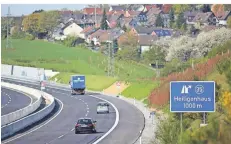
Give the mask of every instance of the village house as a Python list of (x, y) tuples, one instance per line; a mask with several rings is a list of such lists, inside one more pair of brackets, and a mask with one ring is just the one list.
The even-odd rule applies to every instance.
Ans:
[(200, 28), (201, 26), (212, 25), (217, 25), (217, 21), (218, 21), (214, 14), (211, 12), (204, 13), (200, 12), (201, 13), (197, 13), (192, 22), (195, 23), (195, 27)]
[(141, 53), (145, 53), (143, 52), (150, 50), (151, 46), (153, 45), (156, 40), (158, 40), (158, 37), (157, 36), (147, 35), (138, 35), (138, 45)]
[(220, 13), (216, 16), (216, 17), (218, 21), (218, 25), (221, 26), (227, 26), (227, 20), (230, 15), (231, 17), (231, 11), (225, 11)]

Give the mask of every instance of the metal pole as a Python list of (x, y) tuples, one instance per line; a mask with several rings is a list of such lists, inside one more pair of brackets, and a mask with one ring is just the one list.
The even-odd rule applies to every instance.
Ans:
[(204, 125), (206, 123), (205, 120), (206, 120), (205, 115), (205, 111), (203, 114)]
[(96, 20), (96, 4), (95, 6), (95, 28), (97, 23)]
[[(142, 138), (140, 134), (140, 144), (142, 144)], [(140, 133), (141, 135), (141, 130)]]
[(181, 135), (183, 131), (183, 126), (182, 121), (183, 117), (182, 113), (180, 113), (180, 117), (181, 121), (180, 119), (181, 127), (180, 125), (181, 129)]

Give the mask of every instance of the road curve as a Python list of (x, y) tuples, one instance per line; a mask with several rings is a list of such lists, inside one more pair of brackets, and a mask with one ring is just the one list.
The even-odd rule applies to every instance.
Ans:
[[(118, 98), (103, 95), (94, 93), (88, 93), (84, 96), (69, 96), (70, 91), (64, 88), (54, 87), (47, 88), (48, 92), (52, 94), (56, 97), (63, 101), (64, 107), (63, 111), (68, 111), (60, 113), (64, 116), (59, 116), (55, 119), (53, 121), (45, 136), (43, 136), (43, 140), (37, 143), (49, 142), (57, 144), (66, 143), (66, 142), (71, 144), (76, 143), (84, 144), (91, 143), (99, 137), (97, 136), (102, 136), (106, 131), (110, 129), (114, 123), (115, 117), (115, 110), (111, 110), (112, 112), (108, 115), (104, 115), (104, 116), (96, 114), (96, 105), (95, 101), (100, 101), (93, 97), (97, 97), (102, 98), (111, 102), (115, 105), (119, 112), (120, 117), (119, 122), (116, 128), (106, 137), (98, 143), (107, 144), (131, 144), (135, 142), (139, 136), (142, 129), (144, 125), (144, 118), (142, 113), (134, 106)], [(97, 122), (97, 126), (99, 127), (99, 133), (87, 135), (88, 134), (79, 135), (75, 135), (74, 132), (70, 132), (70, 128), (69, 127), (73, 128), (74, 123), (77, 116), (81, 116), (85, 114), (86, 116), (86, 104), (84, 105), (85, 101), (89, 107), (89, 112), (88, 117), (96, 118)], [(33, 134), (34, 138), (31, 138), (31, 135), (23, 138), (22, 141), (17, 140), (16, 142), (24, 143), (31, 142), (37, 142), (32, 140), (39, 138), (37, 137), (42, 137), (40, 133), (45, 132), (39, 128), (38, 132)], [(66, 130), (66, 133), (58, 131), (61, 129), (59, 125), (55, 126), (59, 118), (58, 117), (62, 117), (63, 123), (69, 122), (65, 126), (67, 129), (67, 125), (69, 129)], [(8, 79), (4, 79), (4, 81), (12, 82), (17, 84), (21, 84), (26, 86), (29, 85), (32, 87), (39, 89), (39, 84), (27, 84), (24, 82), (16, 82), (13, 80)], [(49, 140), (48, 140), (51, 135), (55, 139)], [(72, 111), (74, 106), (78, 110)], [(61, 126), (65, 124), (60, 123)], [(84, 102), (80, 101), (84, 99)], [(68, 102), (68, 106), (64, 106), (67, 104)], [(71, 117), (70, 119), (67, 117)]]
[[(48, 90), (47, 93), (49, 93), (60, 100), (63, 104), (63, 108), (58, 116), (51, 121), (47, 124), (37, 130), (26, 135), (21, 138), (19, 134), (9, 139), (4, 140), (3, 143), (16, 144), (23, 144), (28, 143), (39, 144), (43, 143), (44, 144), (51, 144), (66, 143), (70, 144), (74, 143), (85, 144), (91, 143), (100, 137), (110, 129), (113, 125), (115, 121), (115, 109), (110, 109), (112, 113), (97, 115), (96, 110), (97, 103), (102, 100), (91, 97), (87, 97), (87, 95), (83, 96), (75, 95), (77, 96), (71, 96), (69, 91), (64, 93), (56, 90)], [(74, 134), (74, 127), (77, 119), (81, 117), (89, 117), (95, 119), (97, 122), (97, 134), (77, 134), (79, 135)]]
[(2, 93), (1, 100), (1, 115), (4, 115), (15, 111), (23, 108), (27, 106), (33, 102), (33, 98), (29, 96), (19, 92), (2, 87), (1, 88), (1, 95)]

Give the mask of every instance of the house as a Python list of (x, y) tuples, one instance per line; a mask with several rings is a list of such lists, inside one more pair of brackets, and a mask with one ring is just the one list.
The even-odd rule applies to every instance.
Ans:
[(195, 11), (188, 11), (184, 12), (184, 17), (186, 20), (186, 24), (190, 25), (194, 25), (196, 23), (194, 22), (193, 21), (193, 20), (197, 14), (199, 12)]
[(97, 31), (98, 29), (99, 31), (99, 28), (89, 27), (91, 26), (88, 27), (84, 29), (83, 30), (81, 33), (82, 34), (84, 38), (87, 43), (91, 43), (91, 41), (89, 37), (88, 36)]
[(172, 31), (167, 29), (159, 29), (155, 28), (151, 34), (152, 36), (163, 37), (171, 37), (172, 35)]
[(123, 6), (119, 5), (112, 5), (111, 7), (110, 5), (109, 12), (112, 11), (125, 11), (127, 9)]
[(138, 22), (136, 19), (132, 18), (127, 18), (125, 17), (117, 21), (120, 23), (121, 27), (126, 26), (127, 28), (131, 28), (137, 26)]
[(192, 22), (194, 22), (198, 28), (199, 27), (209, 25), (216, 25), (218, 20), (217, 19), (213, 13), (211, 12), (203, 13), (199, 12), (201, 13), (197, 13)]
[(146, 23), (146, 26), (151, 27), (149, 26), (154, 26), (155, 28), (156, 24), (156, 20), (157, 16), (153, 16), (151, 17), (150, 17)]
[(141, 54), (142, 53), (149, 50), (156, 40), (158, 40), (158, 37), (157, 36), (147, 35), (138, 35), (138, 43), (140, 50)]
[(155, 28), (153, 27), (149, 27), (137, 26), (133, 28), (132, 28), (130, 32), (131, 33), (134, 35), (138, 36), (139, 35), (151, 35), (151, 34)]
[(99, 38), (103, 33), (107, 32), (107, 30), (103, 30), (99, 29), (98, 30), (89, 35), (88, 36), (89, 41), (93, 41), (94, 43), (94, 45), (100, 45)]
[(218, 19), (218, 24), (221, 26), (227, 26), (227, 20), (230, 15), (231, 17), (231, 11), (225, 11), (221, 13), (217, 15), (216, 14), (217, 21)]
[(67, 37), (65, 35), (64, 37), (63, 31), (64, 25), (65, 24), (61, 23), (56, 27), (55, 27), (52, 34), (52, 38), (56, 40), (63, 40)]
[(99, 37), (99, 41), (100, 43), (105, 42), (112, 41), (118, 39), (122, 34), (123, 36), (124, 31), (122, 29), (118, 28), (113, 28), (115, 29), (106, 30), (108, 31), (104, 33)]
[(148, 19), (147, 15), (148, 11), (143, 11), (139, 13), (138, 18), (139, 22), (141, 23), (145, 23), (149, 20)]
[(147, 17), (149, 18), (154, 15), (156, 16), (160, 14), (163, 14), (162, 10), (158, 8), (151, 8), (147, 13)]
[(146, 10), (148, 11), (152, 8), (157, 8), (157, 5), (155, 4), (149, 4), (145, 5)]
[(96, 14), (101, 15), (103, 14), (103, 10), (100, 8), (84, 8), (83, 10), (83, 14), (90, 15), (94, 15), (96, 12)]
[(63, 31), (63, 34), (66, 36), (74, 36), (78, 37), (76, 36), (83, 38), (84, 38), (84, 35), (80, 33), (84, 30), (83, 29), (82, 27), (78, 25), (78, 22), (74, 21), (71, 22), (67, 23), (63, 29), (62, 27)]

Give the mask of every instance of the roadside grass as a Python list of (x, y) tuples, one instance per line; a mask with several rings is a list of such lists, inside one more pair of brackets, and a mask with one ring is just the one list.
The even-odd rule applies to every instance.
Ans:
[(142, 100), (148, 97), (152, 90), (158, 86), (158, 82), (150, 81), (144, 81), (142, 82), (135, 82), (131, 83), (131, 85), (126, 89), (122, 92), (122, 95), (126, 97), (138, 99), (136, 100)]
[[(100, 91), (108, 87), (113, 84), (116, 80), (115, 78), (103, 76), (88, 75), (84, 75), (86, 76), (86, 85), (87, 89), (91, 90)], [(65, 84), (69, 84), (69, 82), (71, 75), (73, 75), (76, 73), (62, 73), (58, 74), (50, 79), (51, 80), (55, 80), (56, 78), (58, 83), (59, 82)]]

